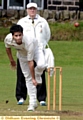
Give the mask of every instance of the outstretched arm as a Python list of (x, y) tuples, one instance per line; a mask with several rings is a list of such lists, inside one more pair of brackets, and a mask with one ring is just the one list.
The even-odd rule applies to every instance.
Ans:
[[(28, 64), (30, 71), (32, 79), (33, 84), (36, 86), (37, 86), (37, 82), (35, 78), (35, 74), (34, 65), (34, 60), (33, 62), (34, 58), (35, 46), (34, 42), (35, 40), (31, 37), (27, 37), (26, 35), (25, 44), (25, 48), (27, 52), (27, 58)], [(28, 38), (28, 39), (27, 40), (27, 38)]]
[(32, 79), (33, 84), (36, 86), (37, 86), (37, 83), (35, 79), (35, 73), (34, 68), (34, 64), (33, 59), (32, 61), (28, 61), (29, 68), (31, 73)]

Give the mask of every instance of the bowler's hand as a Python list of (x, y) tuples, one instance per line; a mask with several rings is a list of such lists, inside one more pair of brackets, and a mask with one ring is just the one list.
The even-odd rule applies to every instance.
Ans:
[(37, 82), (35, 79), (32, 79), (33, 84), (34, 84), (36, 87), (38, 83)]
[(16, 62), (15, 61), (11, 61), (11, 67), (12, 69), (16, 69)]

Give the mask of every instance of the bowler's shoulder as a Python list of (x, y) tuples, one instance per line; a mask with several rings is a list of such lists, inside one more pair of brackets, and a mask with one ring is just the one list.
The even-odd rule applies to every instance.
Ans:
[(24, 43), (29, 45), (30, 44), (36, 41), (36, 39), (32, 36), (25, 33), (23, 35), (23, 41)]
[(10, 39), (12, 39), (12, 33), (8, 33), (10, 34), (7, 34), (5, 38)]
[(4, 40), (4, 42), (8, 42), (12, 41), (12, 34), (10, 33), (8, 34), (7, 34)]
[(23, 41), (29, 43), (31, 40), (32, 42), (32, 37), (25, 32), (23, 34)]

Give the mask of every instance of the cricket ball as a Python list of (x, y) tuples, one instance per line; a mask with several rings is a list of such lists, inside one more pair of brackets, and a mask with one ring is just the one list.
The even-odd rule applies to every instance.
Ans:
[(75, 22), (74, 25), (75, 27), (79, 27), (79, 23), (77, 22)]

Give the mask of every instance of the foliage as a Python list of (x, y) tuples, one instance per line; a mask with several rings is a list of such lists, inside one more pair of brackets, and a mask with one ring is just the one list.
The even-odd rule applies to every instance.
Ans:
[[(60, 22), (56, 22), (52, 23), (52, 22), (49, 23), (51, 31), (51, 40), (56, 41), (83, 41), (83, 22), (81, 19), (81, 21), (77, 21), (78, 22), (79, 22), (80, 26), (79, 27), (75, 27), (74, 24), (76, 21), (66, 21)], [(7, 34), (8, 32), (9, 34), (9, 28), (3, 28), (5, 27), (1, 28), (0, 29), (0, 40), (4, 41), (3, 40), (4, 38)]]
[(61, 23), (57, 22), (53, 23), (48, 23), (50, 24), (51, 32), (51, 40), (60, 41), (82, 41), (83, 39), (83, 21), (78, 21), (80, 25), (79, 27), (75, 27), (74, 24), (76, 21), (71, 22), (67, 21), (68, 22), (59, 22)]

